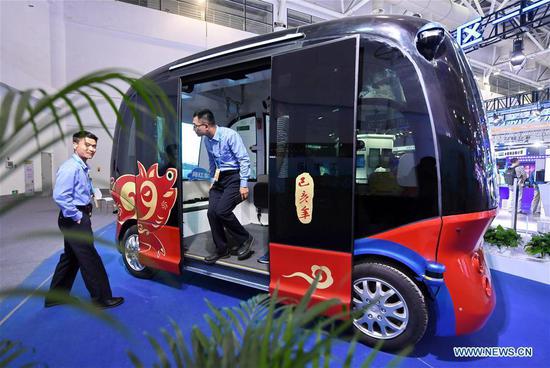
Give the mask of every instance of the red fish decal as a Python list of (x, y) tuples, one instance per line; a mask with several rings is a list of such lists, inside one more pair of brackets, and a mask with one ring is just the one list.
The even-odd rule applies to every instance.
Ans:
[[(119, 225), (129, 219), (138, 219), (138, 230), (140, 237), (140, 251), (146, 252), (152, 249), (156, 251), (157, 257), (166, 255), (165, 247), (155, 234), (158, 229), (166, 224), (177, 198), (177, 188), (172, 188), (177, 179), (177, 168), (168, 168), (163, 176), (159, 176), (157, 163), (153, 164), (148, 170), (138, 160), (138, 175), (123, 175), (116, 180), (113, 185), (113, 197), (119, 209), (118, 214)], [(136, 188), (140, 196), (136, 198)]]

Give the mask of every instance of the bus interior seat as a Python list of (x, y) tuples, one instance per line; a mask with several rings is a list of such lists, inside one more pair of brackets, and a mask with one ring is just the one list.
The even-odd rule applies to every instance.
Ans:
[(210, 183), (208, 180), (184, 180), (182, 184), (183, 200), (183, 204), (189, 203), (193, 203), (201, 201), (207, 201), (209, 193)]

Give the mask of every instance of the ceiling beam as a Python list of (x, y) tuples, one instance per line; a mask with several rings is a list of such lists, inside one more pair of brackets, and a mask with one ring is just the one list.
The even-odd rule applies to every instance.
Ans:
[(361, 0), (360, 2), (355, 5), (346, 12), (345, 11), (344, 16), (349, 16), (356, 12), (358, 10), (371, 1), (372, 0)]
[(478, 11), (477, 11), (479, 15), (484, 16), (485, 16), (485, 14), (480, 5), (478, 0), (473, 0), (475, 4)]
[(548, 71), (548, 67), (545, 67), (543, 71), (539, 75), (537, 78), (537, 82), (538, 80), (539, 82), (543, 80), (542, 79), (543, 75), (547, 72), (545, 71)]
[(496, 0), (491, 0), (491, 4), (489, 12), (489, 14), (492, 14), (494, 11), (496, 3), (497, 3)]
[[(537, 88), (542, 87), (542, 84), (538, 82), (532, 80), (515, 74), (505, 70), (500, 70), (500, 75), (506, 76), (508, 78), (515, 81), (520, 82), (533, 87)], [(469, 59), (470, 64), (477, 67), (482, 68), (485, 70), (493, 68), (495, 66), (473, 59)]]
[(477, 13), (479, 16), (479, 12), (475, 9), (473, 7), (468, 0), (461, 0), (461, 5), (462, 5), (466, 7), (472, 11), (473, 13)]
[[(540, 51), (545, 50), (545, 49), (535, 37), (528, 31), (525, 31), (527, 32), (523, 32), (527, 35), (527, 37), (531, 39), (531, 40), (539, 50)], [(515, 19), (513, 19), (514, 24), (519, 27), (521, 27), (520, 26), (519, 22)]]
[(510, 0), (505, 0), (499, 5), (500, 6), (496, 9), (499, 10), (506, 6), (509, 1)]

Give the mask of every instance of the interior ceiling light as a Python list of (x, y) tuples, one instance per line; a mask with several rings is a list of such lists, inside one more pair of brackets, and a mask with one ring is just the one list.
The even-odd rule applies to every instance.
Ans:
[(511, 71), (517, 72), (521, 70), (524, 66), (526, 62), (526, 58), (523, 52), (523, 38), (518, 38), (513, 40), (513, 49), (510, 55), (510, 60), (509, 60)]

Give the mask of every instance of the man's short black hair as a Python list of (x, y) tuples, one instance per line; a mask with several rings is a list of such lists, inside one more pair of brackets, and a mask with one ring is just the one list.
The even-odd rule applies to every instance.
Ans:
[(73, 143), (77, 143), (77, 145), (80, 141), (81, 140), (85, 138), (89, 138), (95, 140), (96, 142), (98, 141), (98, 137), (92, 133), (91, 132), (82, 130), (78, 132), (73, 135)]
[(193, 118), (197, 117), (199, 119), (203, 119), (207, 121), (210, 126), (211, 124), (211, 126), (216, 124), (214, 116), (211, 110), (207, 109), (200, 109), (202, 110), (195, 111), (193, 115)]
[(515, 163), (519, 161), (519, 159), (517, 158), (512, 158), (511, 161), (511, 163)]

